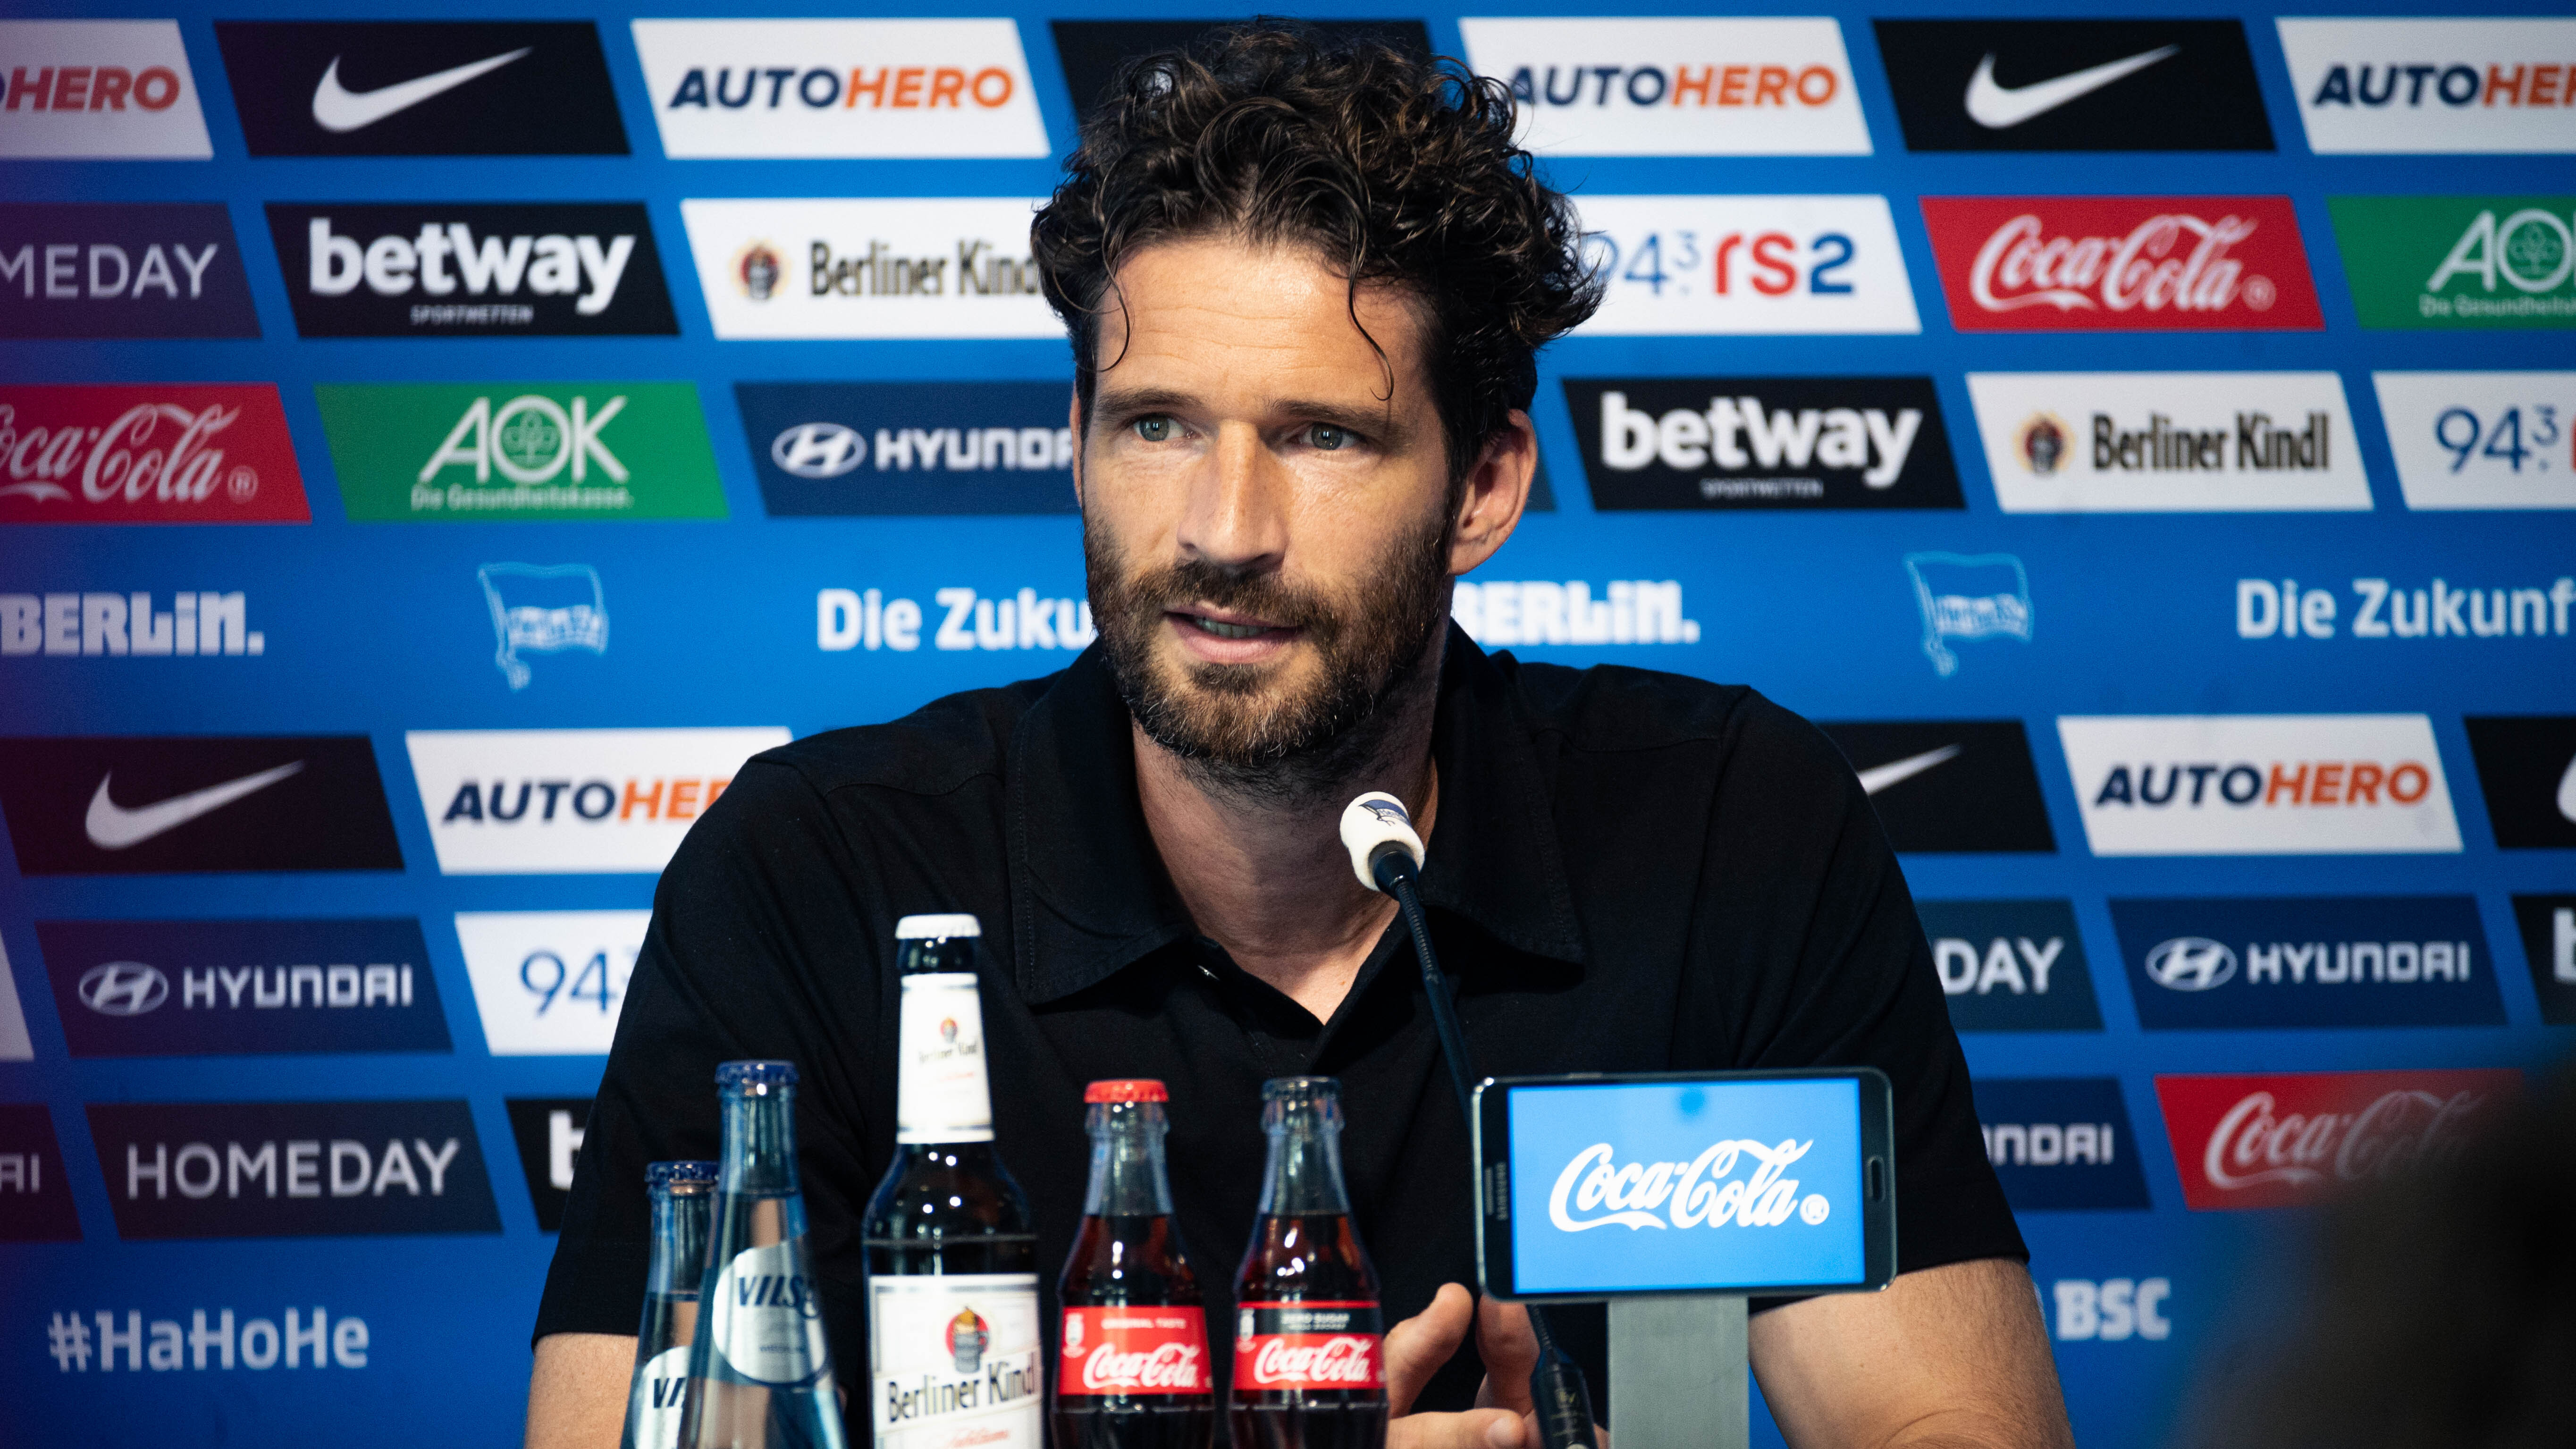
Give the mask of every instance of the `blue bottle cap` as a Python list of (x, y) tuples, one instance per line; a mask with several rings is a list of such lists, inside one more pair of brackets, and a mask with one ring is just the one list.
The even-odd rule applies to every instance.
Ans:
[(647, 1171), (648, 1186), (657, 1186), (688, 1183), (715, 1183), (720, 1177), (719, 1163), (709, 1161), (669, 1161), (648, 1164)]
[(795, 1085), (798, 1079), (794, 1063), (782, 1060), (750, 1060), (721, 1063), (715, 1076), (719, 1087), (727, 1090), (768, 1088)]

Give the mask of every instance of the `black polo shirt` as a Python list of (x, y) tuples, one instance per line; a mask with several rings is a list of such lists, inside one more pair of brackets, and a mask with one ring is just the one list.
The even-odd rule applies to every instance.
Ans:
[[(800, 1067), (797, 1126), (812, 1250), (842, 1380), (866, 1372), (859, 1217), (893, 1154), (898, 979), (891, 946), (896, 920), (911, 912), (973, 912), (986, 931), (982, 986), (998, 1150), (1034, 1203), (1048, 1294), (1077, 1226), (1088, 1161), (1080, 1095), (1093, 1078), (1156, 1076), (1170, 1085), (1170, 1158), (1179, 1233), (1207, 1296), (1214, 1365), (1229, 1370), (1230, 1284), (1253, 1224), (1264, 1153), (1258, 1089), (1269, 1076), (1328, 1073), (1343, 1081), (1347, 1186), (1392, 1321), (1419, 1311), (1444, 1281), (1474, 1284), (1468, 1145), (1401, 923), (1390, 926), (1332, 1019), (1323, 1023), (1200, 937), (1169, 880), (1138, 803), (1128, 716), (1095, 645), (1059, 675), (941, 699), (900, 721), (821, 734), (754, 757), (668, 865), (588, 1128), (535, 1331), (634, 1333), (649, 1248), (645, 1164), (718, 1155), (715, 1066), (732, 1058), (786, 1058)], [(1964, 1061), (1898, 864), (1851, 769), (1819, 732), (1749, 689), (1613, 666), (1577, 670), (1488, 655), (1451, 630), (1432, 744), (1441, 787), (1421, 890), (1479, 1070), (1494, 1074), (1876, 1065), (1894, 1082), (1901, 1270), (2026, 1253), (1982, 1147)], [(1566, 1338), (1606, 1396), (1599, 1310), (1566, 1314)], [(1471, 1345), (1434, 1383), (1424, 1407), (1466, 1407), (1479, 1376)]]

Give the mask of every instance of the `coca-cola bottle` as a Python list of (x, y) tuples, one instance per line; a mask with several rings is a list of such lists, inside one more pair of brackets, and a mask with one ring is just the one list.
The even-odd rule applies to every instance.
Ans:
[(1027, 1200), (995, 1152), (975, 958), (981, 927), (971, 914), (904, 917), (896, 926), (900, 981), (896, 1155), (866, 1210), (863, 1223), (870, 1353), (869, 1407), (877, 1449), (1040, 1449), (1044, 1416), (1043, 1357), (1033, 1223)]
[(1378, 1281), (1351, 1222), (1338, 1149), (1342, 1120), (1336, 1078), (1292, 1077), (1265, 1082), (1263, 1124), (1269, 1142), (1259, 1218), (1238, 1274), (1235, 1355), (1229, 1407), (1233, 1449), (1383, 1449), (1388, 1422)]
[(792, 1113), (796, 1068), (786, 1061), (736, 1061), (719, 1065), (722, 1136), (720, 1178), (702, 1297), (700, 1331), (693, 1342), (681, 1442), (688, 1449), (846, 1449), (828, 1341), (807, 1248), (805, 1211), (798, 1179)]
[(1059, 1281), (1062, 1317), (1054, 1416), (1054, 1449), (1205, 1449), (1212, 1443), (1216, 1411), (1200, 1289), (1175, 1233), (1164, 1149), (1166, 1088), (1157, 1080), (1111, 1080), (1090, 1083), (1085, 1095), (1091, 1162), (1082, 1224)]
[(676, 1449), (682, 1425), (690, 1356), (695, 1338), (719, 1164), (705, 1161), (652, 1162), (647, 1169), (653, 1240), (622, 1449)]

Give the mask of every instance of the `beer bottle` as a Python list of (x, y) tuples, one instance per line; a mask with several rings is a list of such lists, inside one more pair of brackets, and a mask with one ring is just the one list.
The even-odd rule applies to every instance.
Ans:
[(1229, 1410), (1233, 1449), (1384, 1449), (1388, 1422), (1378, 1281), (1351, 1222), (1338, 1149), (1342, 1118), (1335, 1078), (1291, 1077), (1265, 1082), (1263, 1124), (1268, 1140), (1260, 1213), (1237, 1279), (1237, 1328)]
[(695, 1335), (719, 1164), (701, 1161), (649, 1163), (647, 1173), (653, 1240), (622, 1449), (675, 1449), (679, 1442), (691, 1351)]
[(982, 1449), (1041, 1449), (1044, 1395), (1034, 1228), (1027, 1200), (995, 1152), (975, 959), (981, 927), (972, 915), (905, 916), (896, 926), (900, 980), (896, 1156), (866, 1210), (863, 1225), (870, 1354), (870, 1412), (877, 1449), (942, 1449), (966, 1443)]
[(1056, 1381), (1054, 1449), (1209, 1449), (1215, 1426), (1213, 1383), (1200, 1291), (1174, 1230), (1164, 1147), (1166, 1089), (1159, 1080), (1111, 1080), (1089, 1083), (1085, 1096), (1091, 1162), (1082, 1223), (1060, 1279), (1061, 1353)]
[(693, 1342), (681, 1442), (688, 1449), (845, 1449), (846, 1444), (825, 1330), (808, 1250), (791, 1115), (796, 1069), (786, 1061), (736, 1061), (719, 1066), (722, 1126), (721, 1168), (702, 1296), (702, 1329)]

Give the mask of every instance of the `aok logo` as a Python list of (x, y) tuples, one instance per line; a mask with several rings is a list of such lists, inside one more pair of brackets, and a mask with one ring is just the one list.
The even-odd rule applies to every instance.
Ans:
[(1602, 309), (1587, 329), (1599, 334), (1812, 333), (1911, 333), (1921, 330), (1884, 199), (1876, 196), (1599, 196), (1582, 201), (1587, 259), (1608, 287)]
[(2062, 717), (2058, 723), (2092, 848), (2096, 855), (2453, 852), (2461, 844), (2430, 722), (2422, 715), (2250, 716)]
[(667, 155), (674, 157), (1038, 157), (1048, 153), (1016, 25), (1008, 19), (636, 20), (632, 28)]
[(1962, 330), (2316, 330), (2323, 323), (2298, 237), (2295, 215), (2286, 196), (2231, 197), (1925, 198), (1922, 204), (1954, 323)]
[(650, 872), (661, 869), (693, 822), (717, 801), (747, 756), (788, 742), (784, 728), (409, 732), (406, 739), (423, 807), (444, 874)]
[(316, 391), (344, 498), (353, 518), (380, 520), (722, 517), (725, 509), (695, 390), (689, 383), (324, 385)]
[(2563, 18), (2489, 19), (2283, 19), (2276, 21), (2311, 149), (2319, 154), (2418, 153), (2563, 153), (2576, 149), (2576, 64), (2570, 63), (2576, 23)]
[(2362, 325), (2375, 328), (2556, 327), (2576, 324), (2576, 196), (2330, 197), (2329, 205)]
[(1871, 145), (1852, 87), (1840, 26), (1831, 18), (1468, 18), (1459, 23), (1475, 71), (1504, 79), (1523, 109), (1525, 145), (1545, 153), (1583, 155), (1868, 154)]

